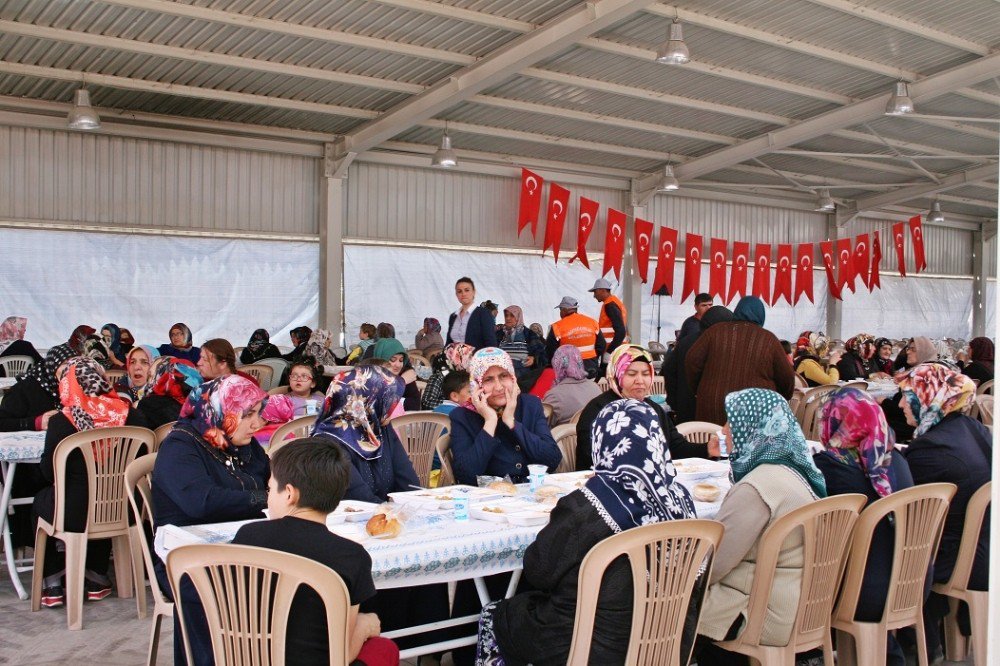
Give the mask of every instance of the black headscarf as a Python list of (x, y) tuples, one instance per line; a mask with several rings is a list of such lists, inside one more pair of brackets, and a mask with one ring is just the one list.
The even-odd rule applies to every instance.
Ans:
[(30, 378), (36, 380), (53, 399), (56, 403), (60, 402), (58, 381), (55, 375), (58, 367), (67, 360), (77, 355), (75, 351), (66, 343), (50, 348), (42, 362), (33, 364), (26, 372), (18, 377), (18, 382)]

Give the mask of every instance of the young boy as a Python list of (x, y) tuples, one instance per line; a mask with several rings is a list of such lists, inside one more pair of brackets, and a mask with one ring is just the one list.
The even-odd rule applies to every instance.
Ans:
[(360, 360), (367, 349), (375, 344), (376, 331), (376, 327), (369, 323), (363, 323), (359, 330), (359, 343), (353, 347), (346, 361), (349, 364), (353, 364)]
[[(272, 456), (268, 500), (270, 520), (246, 524), (237, 533), (232, 543), (268, 548), (298, 555), (317, 561), (334, 570), (344, 582), (349, 594), (351, 606), (348, 617), (351, 661), (359, 660), (368, 666), (399, 663), (399, 651), (391, 640), (378, 638), (381, 623), (374, 613), (359, 613), (359, 605), (376, 595), (371, 573), (371, 558), (362, 546), (330, 532), (326, 525), (326, 516), (338, 506), (348, 486), (350, 468), (341, 445), (329, 439), (320, 437), (295, 440), (280, 449)], [(325, 665), (330, 663), (325, 606), (314, 590), (303, 588), (297, 592), (292, 605), (288, 624), (286, 653), (288, 663)]]
[(448, 373), (442, 380), (441, 388), (442, 394), (447, 397), (442, 403), (433, 409), (434, 413), (448, 414), (457, 407), (469, 401), (470, 397), (470, 376), (468, 372), (464, 370), (457, 370)]

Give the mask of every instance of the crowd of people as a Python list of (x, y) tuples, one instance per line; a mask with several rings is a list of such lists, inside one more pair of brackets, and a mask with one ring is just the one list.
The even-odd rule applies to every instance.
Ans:
[[(565, 664), (572, 638), (580, 564), (592, 546), (615, 533), (651, 523), (696, 517), (692, 497), (676, 479), (673, 459), (728, 457), (733, 484), (715, 518), (725, 526), (695, 631), (687, 632), (685, 648), (701, 664), (747, 663), (716, 644), (739, 635), (745, 623), (758, 543), (770, 524), (800, 506), (832, 494), (862, 493), (872, 502), (914, 485), (945, 481), (957, 486), (929, 581), (946, 581), (955, 565), (968, 500), (991, 477), (992, 433), (968, 414), (977, 383), (993, 379), (993, 342), (977, 337), (957, 365), (943, 358), (931, 340), (917, 336), (895, 351), (891, 340), (859, 333), (839, 352), (821, 332), (804, 331), (790, 353), (766, 326), (766, 308), (759, 298), (744, 296), (732, 311), (702, 294), (659, 370), (651, 351), (629, 340), (626, 308), (602, 279), (590, 290), (602, 308), (597, 321), (582, 314), (574, 296), (563, 297), (548, 332), (526, 324), (518, 305), (499, 309), (489, 302), (476, 307), (474, 282), (465, 276), (456, 283), (457, 308), (446, 321), (426, 318), (411, 347), (429, 360), (430, 377), (420, 380), (391, 323), (361, 325), (356, 347), (338, 350), (327, 330), (292, 329), (292, 351), (283, 355), (264, 329), (255, 330), (238, 357), (245, 364), (280, 358), (288, 366), (271, 395), (239, 370), (233, 345), (219, 338), (196, 345), (183, 322), (170, 327), (168, 344), (139, 344), (120, 326), (76, 327), (67, 342), (48, 349), (43, 358), (25, 339), (26, 320), (11, 316), (0, 325), (0, 354), (30, 355), (35, 361), (0, 402), (0, 431), (45, 430), (45, 454), (37, 469), (19, 476), (15, 495), (34, 494), (33, 516), (50, 519), (54, 508), (52, 455), (68, 434), (107, 426), (175, 424), (159, 447), (152, 478), (153, 523), (183, 526), (270, 517), (240, 529), (235, 542), (292, 552), (321, 562), (339, 573), (349, 590), (351, 656), (370, 666), (398, 662), (398, 646), (377, 636), (383, 631), (465, 615), (481, 607), (472, 585), (459, 585), (451, 605), (445, 584), (375, 591), (369, 558), (362, 548), (325, 530), (325, 516), (343, 499), (382, 503), (393, 493), (419, 487), (418, 475), (389, 420), (402, 413), (422, 410), (448, 414), (455, 481), (476, 486), (481, 476), (527, 481), (529, 464), (555, 471), (564, 457), (550, 430), (556, 424), (576, 422), (576, 469), (594, 471), (583, 488), (562, 498), (524, 557), (523, 581), (515, 595), (482, 608), (477, 649), (453, 652), (455, 664)], [(624, 663), (632, 619), (632, 579), (628, 564), (619, 560), (603, 576), (590, 662)], [(813, 454), (789, 405), (798, 375), (810, 387), (863, 378), (894, 381), (899, 394), (879, 402), (859, 388), (839, 388), (828, 395), (820, 417), (822, 450)], [(801, 537), (785, 542), (762, 639), (767, 645), (786, 645), (792, 628), (804, 558)], [(309, 595), (296, 597), (287, 649), (297, 663), (328, 663), (321, 602)], [(858, 620), (880, 618), (890, 579), (895, 528), (888, 522), (878, 527), (866, 568)], [(207, 625), (194, 587), (181, 587), (186, 633), (196, 664), (213, 663)], [(85, 529), (87, 478), (81, 455), (67, 466), (66, 529)], [(92, 601), (110, 595), (109, 546), (97, 540), (87, 547), (85, 594)], [(270, 458), (262, 445), (277, 424), (315, 412), (312, 436), (281, 446)], [(52, 540), (45, 561), (42, 604), (52, 607), (64, 604), (64, 563)], [(941, 596), (929, 593), (925, 606), (928, 647), (940, 651), (940, 621), (950, 608)], [(989, 558), (988, 520), (980, 536), (970, 587), (986, 590)], [(687, 440), (675, 426), (692, 419), (718, 424), (721, 432), (704, 444)], [(901, 666), (914, 639), (889, 640), (886, 663)], [(665, 377), (666, 397), (651, 395), (657, 371)], [(32, 529), (16, 522), (20, 543), (29, 545)], [(328, 379), (322, 365), (353, 366)], [(175, 657), (185, 661), (180, 630), (175, 630)], [(506, 577), (486, 582), (492, 592), (506, 588)], [(162, 562), (156, 563), (161, 588), (169, 591)], [(115, 383), (106, 372), (125, 371)]]

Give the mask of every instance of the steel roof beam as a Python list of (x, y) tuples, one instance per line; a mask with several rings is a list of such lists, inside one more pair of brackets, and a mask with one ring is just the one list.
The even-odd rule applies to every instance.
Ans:
[(856, 199), (857, 210), (863, 211), (901, 203), (918, 198), (932, 195), (962, 186), (997, 177), (998, 173), (998, 164), (986, 164), (943, 177), (940, 183), (930, 183), (911, 186), (890, 192), (871, 195)]

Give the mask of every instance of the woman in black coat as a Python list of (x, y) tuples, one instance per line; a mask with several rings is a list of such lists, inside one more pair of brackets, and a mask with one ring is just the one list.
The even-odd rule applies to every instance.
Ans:
[(461, 305), (460, 309), (449, 315), (448, 333), (446, 343), (463, 342), (477, 349), (497, 346), (496, 325), (494, 316), (485, 308), (474, 306), (476, 293), (475, 286), (471, 278), (463, 277), (457, 281), (455, 289), (457, 298)]
[(62, 344), (50, 349), (42, 362), (33, 364), (6, 393), (0, 406), (0, 431), (7, 432), (27, 430), (45, 430), (49, 420), (61, 407), (59, 396), (59, 388), (56, 372), (60, 365), (77, 354), (68, 345)]

